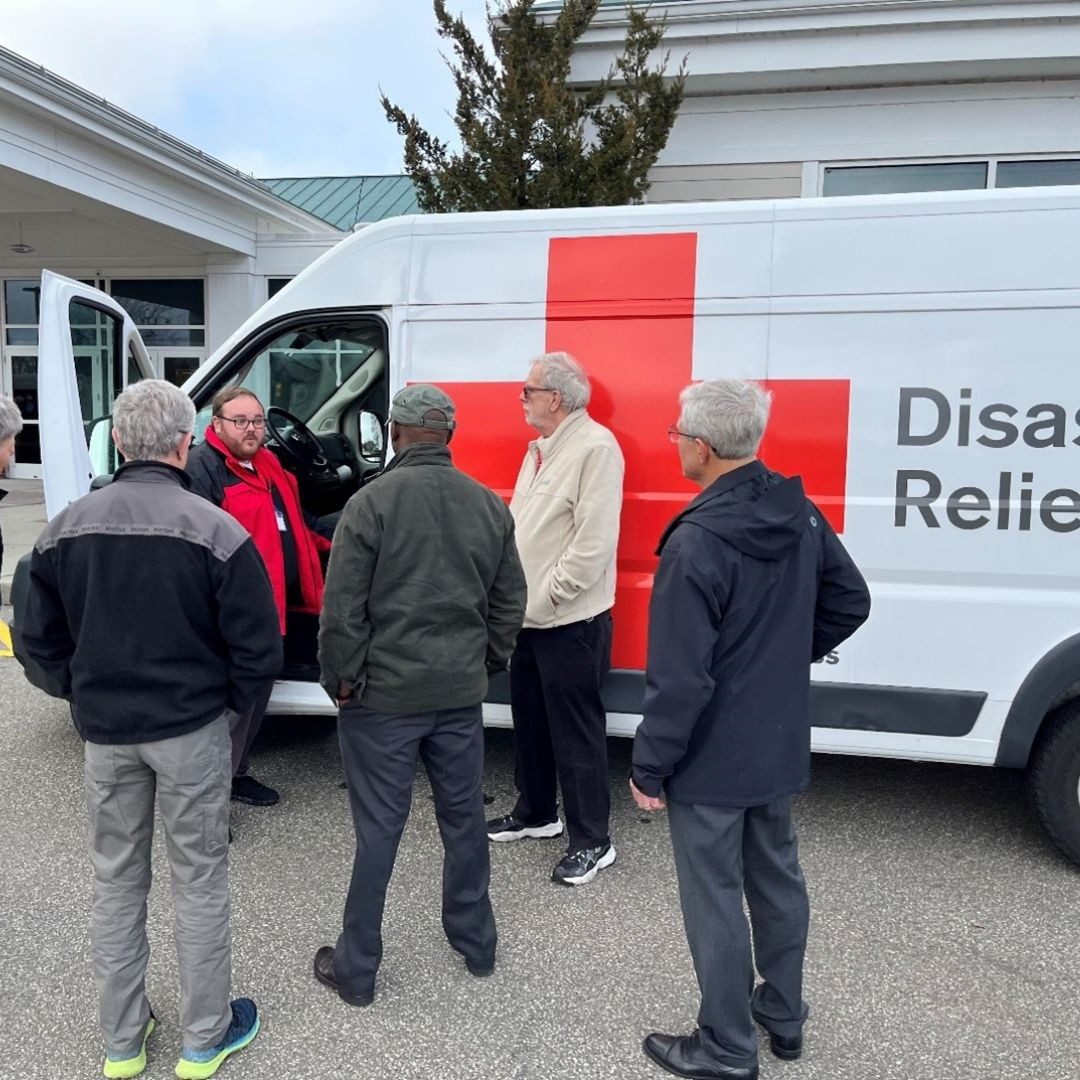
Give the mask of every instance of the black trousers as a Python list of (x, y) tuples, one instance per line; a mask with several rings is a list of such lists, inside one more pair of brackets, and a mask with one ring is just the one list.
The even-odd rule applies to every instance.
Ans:
[[(757, 1060), (757, 1044), (752, 1018), (777, 1035), (799, 1035), (809, 1010), (802, 997), (802, 977), (809, 918), (808, 895), (799, 862), (789, 797), (760, 806), (740, 809), (668, 801), (668, 813), (685, 927), (701, 993), (698, 1021), (704, 1046), (724, 1065), (744, 1068)], [(764, 981), (754, 989), (754, 964)], [(742, 904), (744, 893), (750, 917), (749, 930)]]
[(610, 668), (612, 621), (609, 611), (590, 619), (551, 629), (525, 629), (520, 632), (510, 666), (511, 701), (516, 747), (515, 781), (519, 796), (513, 815), (528, 824), (552, 821), (557, 815), (557, 783), (562, 791), (570, 851), (596, 846), (609, 840), (610, 793), (607, 762), (606, 717), (599, 689)]
[(450, 945), (478, 968), (495, 964), (496, 928), (489, 896), (489, 853), (482, 794), (483, 734), (480, 705), (413, 715), (386, 715), (350, 703), (340, 710), (339, 739), (356, 835), (356, 853), (343, 921), (334, 956), (335, 976), (351, 994), (371, 994), (382, 955), (382, 922), (386, 891), (410, 807), (418, 756), (424, 763), (434, 796), (436, 815), (444, 849), (442, 904), (442, 924)]
[(250, 753), (253, 743), (261, 728), (274, 684), (271, 680), (242, 714), (233, 713), (230, 722), (230, 733), (232, 744), (232, 764), (234, 777), (247, 774)]

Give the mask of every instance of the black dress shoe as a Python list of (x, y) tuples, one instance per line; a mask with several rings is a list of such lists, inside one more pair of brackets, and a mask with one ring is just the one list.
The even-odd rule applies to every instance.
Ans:
[(755, 1021), (769, 1037), (771, 1053), (778, 1058), (788, 1061), (798, 1060), (801, 1056), (803, 1047), (803, 1035), (785, 1036), (778, 1035), (769, 1030), (767, 1026), (755, 1017)]
[(335, 975), (333, 961), (335, 949), (331, 946), (324, 946), (317, 950), (314, 960), (314, 974), (316, 979), (324, 985), (336, 991), (341, 999), (350, 1005), (362, 1007), (370, 1005), (373, 1001), (375, 994), (353, 994), (342, 988)]
[(643, 1043), (644, 1053), (658, 1065), (675, 1075), (693, 1080), (758, 1080), (758, 1066), (740, 1067), (727, 1066), (719, 1062), (708, 1053), (701, 1044), (699, 1031), (687, 1036), (676, 1036), (654, 1033), (646, 1037)]
[(279, 793), (248, 774), (243, 774), (233, 778), (231, 788), (231, 800), (258, 807), (265, 807), (277, 804), (279, 800)]
[(495, 970), (495, 960), (494, 956), (488, 961), (476, 961), (470, 958), (460, 949), (452, 945), (455, 952), (462, 956), (469, 974), (477, 978), (482, 978), (492, 976)]

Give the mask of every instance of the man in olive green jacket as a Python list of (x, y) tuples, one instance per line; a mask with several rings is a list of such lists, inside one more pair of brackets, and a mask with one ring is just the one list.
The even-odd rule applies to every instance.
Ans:
[(481, 707), (490, 673), (505, 669), (525, 612), (526, 588), (509, 511), (495, 494), (453, 467), (448, 446), (455, 424), (453, 400), (436, 387), (418, 383), (399, 392), (392, 403), (390, 433), (396, 456), (381, 476), (351, 498), (337, 528), (327, 576), (318, 644), (322, 684), (340, 706), (339, 737), (357, 838), (353, 873), (338, 944), (317, 950), (314, 975), (352, 1005), (370, 1004), (382, 950), (381, 924), (386, 889), (409, 808), (417, 758), (422, 758), (432, 787), (444, 852), (442, 925), (472, 975), (490, 975), (495, 965), (496, 929), (488, 894), (489, 862), (482, 796), (483, 742)]

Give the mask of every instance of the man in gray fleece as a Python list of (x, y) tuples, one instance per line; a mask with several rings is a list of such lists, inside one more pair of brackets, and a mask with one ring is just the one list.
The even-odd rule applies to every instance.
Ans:
[(453, 467), (448, 445), (455, 426), (453, 401), (437, 387), (419, 383), (397, 393), (391, 407), (390, 437), (396, 455), (381, 476), (351, 497), (337, 528), (327, 575), (319, 638), (322, 685), (340, 706), (339, 736), (357, 840), (352, 878), (337, 945), (320, 947), (314, 958), (315, 977), (352, 1005), (370, 1005), (382, 952), (381, 926), (386, 890), (409, 809), (418, 755), (423, 761), (432, 786), (444, 853), (442, 926), (474, 977), (493, 973), (497, 933), (488, 893), (489, 859), (482, 798), (483, 742), (481, 707), (491, 673), (505, 669), (524, 616), (527, 587), (515, 544), (513, 518), (495, 494)]

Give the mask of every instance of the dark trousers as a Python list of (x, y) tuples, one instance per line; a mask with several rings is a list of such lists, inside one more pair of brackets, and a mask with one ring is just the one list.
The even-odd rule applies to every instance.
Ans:
[(547, 822), (557, 817), (557, 782), (562, 791), (570, 852), (608, 842), (610, 802), (606, 737), (606, 715), (599, 691), (610, 668), (612, 621), (609, 611), (590, 619), (551, 629), (523, 629), (519, 635), (510, 668), (511, 701), (516, 748), (515, 781), (519, 796), (513, 815), (528, 824)]
[(232, 764), (234, 777), (246, 774), (248, 770), (248, 761), (253, 743), (261, 727), (273, 688), (271, 681), (243, 713), (231, 713), (230, 734), (232, 745)]
[[(669, 801), (668, 812), (686, 933), (702, 996), (698, 1020), (703, 1043), (722, 1064), (743, 1068), (757, 1060), (757, 1044), (752, 1018), (777, 1035), (799, 1035), (809, 1010), (802, 997), (803, 964), (809, 923), (809, 904), (798, 853), (789, 797), (745, 810)], [(744, 893), (750, 916), (754, 948), (742, 906)], [(764, 981), (754, 990), (754, 964)]]
[(489, 853), (482, 794), (483, 736), (481, 705), (412, 715), (386, 715), (350, 703), (340, 710), (339, 739), (356, 835), (354, 867), (334, 959), (335, 975), (345, 989), (359, 995), (371, 994), (382, 954), (382, 921), (386, 891), (410, 807), (418, 755), (423, 762), (433, 791), (437, 821), (444, 848), (442, 887), (442, 925), (451, 946), (477, 967), (493, 966), (496, 947), (496, 928), (489, 896)]

